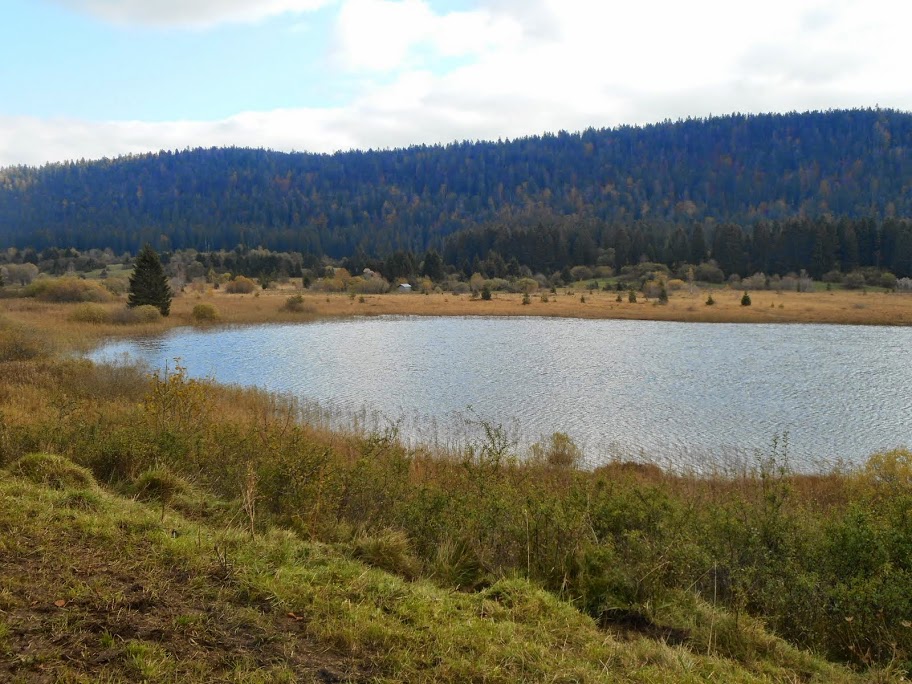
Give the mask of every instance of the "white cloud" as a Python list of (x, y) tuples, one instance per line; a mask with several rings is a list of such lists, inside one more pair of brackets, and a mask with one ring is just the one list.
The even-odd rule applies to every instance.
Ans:
[(408, 65), (422, 49), (438, 57), (458, 57), (482, 55), (492, 49), (502, 50), (517, 46), (522, 36), (521, 25), (511, 17), (495, 15), (485, 10), (452, 12), (441, 15), (435, 14), (429, 4), (423, 0), (347, 0), (341, 8), (336, 25), (334, 53), (335, 61), (343, 68), (362, 71), (389, 72)]
[(247, 23), (286, 13), (300, 13), (312, 11), (330, 4), (335, 0), (49, 0), (55, 3), (77, 11), (89, 14), (113, 23), (161, 26), (207, 27), (222, 23)]
[[(588, 0), (482, 0), (472, 11), (437, 13), (425, 0), (345, 0), (335, 20), (335, 63), (358, 74), (361, 92), (344, 106), (243, 113), (220, 121), (130, 122), (49, 121), (25, 118), (0, 118), (0, 165), (211, 145), (237, 145), (317, 151), (512, 137), (562, 129), (573, 130), (715, 114), (879, 106), (912, 110), (912, 90), (907, 88), (905, 27), (912, 21), (912, 7), (885, 0), (822, 2), (815, 0), (770, 0), (766, 5), (744, 5), (726, 0), (698, 0), (688, 3), (643, 0), (637, 3), (595, 3)], [(304, 4), (287, 1), (258, 3), (259, 8)], [(440, 57), (458, 57), (457, 66), (441, 67)], [(219, 7), (254, 7), (236, 1), (219, 3)]]

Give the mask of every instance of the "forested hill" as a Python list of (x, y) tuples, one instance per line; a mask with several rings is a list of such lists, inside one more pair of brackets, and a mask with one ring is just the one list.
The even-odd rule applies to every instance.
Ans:
[(876, 219), (912, 216), (912, 115), (889, 109), (760, 115), (740, 115), (533, 137), (503, 142), (462, 143), (384, 151), (355, 151), (324, 155), (244, 149), (203, 149), (0, 170), (0, 246), (136, 249), (146, 240), (161, 248), (230, 248), (242, 244), (340, 257), (361, 251), (382, 256), (398, 249), (418, 251), (444, 244), (443, 237), (466, 228), (573, 220), (617, 226), (644, 222), (665, 227), (731, 221), (747, 227), (761, 221), (826, 215)]

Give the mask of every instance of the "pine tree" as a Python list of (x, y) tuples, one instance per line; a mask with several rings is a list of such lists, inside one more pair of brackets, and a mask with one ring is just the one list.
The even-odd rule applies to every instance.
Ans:
[(134, 271), (130, 278), (130, 289), (128, 301), (128, 307), (134, 307), (144, 305), (151, 305), (156, 307), (164, 317), (169, 315), (172, 295), (169, 285), (157, 253), (150, 245), (146, 244), (137, 256)]

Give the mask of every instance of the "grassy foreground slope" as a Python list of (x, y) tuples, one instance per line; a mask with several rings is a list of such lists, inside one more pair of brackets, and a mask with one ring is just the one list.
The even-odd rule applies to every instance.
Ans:
[(602, 630), (571, 606), (521, 579), (504, 579), (474, 594), (442, 589), (427, 581), (410, 582), (351, 559), (329, 546), (301, 540), (292, 533), (272, 530), (254, 536), (233, 526), (212, 526), (152, 503), (120, 497), (101, 489), (88, 471), (59, 456), (29, 455), (0, 472), (0, 678), (5, 681), (150, 682), (398, 681), (699, 682), (854, 682), (862, 678), (808, 655), (765, 633), (758, 624), (748, 620), (742, 627), (741, 656), (727, 652), (724, 637), (733, 618), (696, 600), (682, 599), (667, 608), (670, 627), (662, 634), (642, 635), (631, 629)]

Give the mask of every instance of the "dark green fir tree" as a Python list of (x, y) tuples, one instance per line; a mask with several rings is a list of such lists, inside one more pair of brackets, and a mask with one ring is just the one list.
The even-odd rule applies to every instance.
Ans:
[(151, 305), (156, 307), (164, 317), (169, 315), (172, 295), (169, 285), (158, 255), (150, 245), (146, 244), (137, 256), (134, 271), (130, 278), (128, 306), (133, 307), (144, 305)]

